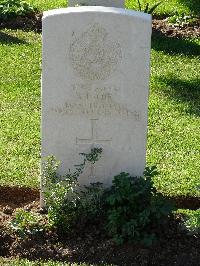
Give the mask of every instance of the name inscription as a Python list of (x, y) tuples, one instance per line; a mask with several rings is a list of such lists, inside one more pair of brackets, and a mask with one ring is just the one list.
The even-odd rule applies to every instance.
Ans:
[(83, 85), (72, 85), (71, 88), (72, 88), (73, 98), (69, 100), (64, 101), (63, 105), (51, 108), (51, 111), (63, 115), (86, 115), (90, 117), (90, 118), (94, 117), (105, 116), (115, 116), (123, 118), (131, 118), (137, 121), (141, 120), (141, 115), (139, 111), (133, 110), (123, 104), (116, 101), (114, 95), (118, 93), (120, 90), (117, 86), (103, 87), (87, 88)]

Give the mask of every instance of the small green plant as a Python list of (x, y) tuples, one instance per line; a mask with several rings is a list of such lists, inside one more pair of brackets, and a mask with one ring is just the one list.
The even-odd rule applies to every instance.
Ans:
[(32, 13), (36, 11), (36, 8), (35, 8), (26, 2), (22, 0), (0, 0), (0, 18), (3, 19), (7, 19), (12, 18), (18, 16), (24, 16), (28, 14)]
[(95, 220), (101, 220), (102, 216), (104, 213), (104, 202), (103, 198), (105, 191), (105, 190), (102, 183), (98, 182), (96, 183), (92, 183), (88, 186), (85, 186), (83, 191), (82, 189), (80, 192), (80, 197), (81, 203), (79, 206), (79, 211), (81, 214), (82, 224), (86, 223), (91, 222)]
[(189, 25), (189, 24), (194, 22), (198, 19), (195, 17), (190, 15), (190, 16), (183, 14), (179, 14), (177, 11), (176, 14), (172, 16), (170, 16), (167, 20), (169, 23), (175, 25), (173, 26), (183, 27)]
[(148, 13), (149, 14), (153, 14), (153, 13), (155, 10), (162, 2), (159, 2), (150, 7), (148, 2), (144, 8), (142, 8), (142, 4), (141, 4), (140, 0), (137, 0), (138, 4), (138, 8), (140, 12)]
[(183, 224), (185, 229), (187, 230), (188, 234), (197, 235), (199, 235), (200, 233), (200, 209), (196, 210), (195, 210), (181, 209), (183, 210), (179, 210), (176, 212), (182, 214), (183, 220)]
[(42, 185), (43, 191), (45, 198), (45, 202), (48, 212), (49, 221), (52, 226), (56, 226), (59, 230), (64, 231), (69, 231), (76, 223), (82, 217), (93, 217), (97, 213), (100, 206), (99, 200), (102, 189), (101, 184), (93, 184), (89, 187), (87, 187), (83, 190), (79, 184), (78, 177), (82, 174), (84, 169), (87, 162), (94, 164), (99, 158), (102, 152), (102, 148), (92, 148), (90, 153), (80, 153), (83, 157), (83, 163), (75, 166), (75, 171), (73, 172), (69, 171), (65, 176), (58, 176), (57, 171), (59, 164), (54, 157), (48, 157), (43, 166), (42, 181)]
[(145, 169), (144, 178), (132, 177), (127, 173), (122, 173), (119, 175), (114, 177), (113, 184), (111, 188), (108, 192), (106, 200), (108, 205), (107, 218), (108, 216), (107, 225), (107, 229), (111, 236), (112, 236), (116, 243), (120, 244), (126, 241), (138, 241), (148, 245), (150, 245), (154, 239), (154, 234), (150, 233), (151, 225), (158, 225), (163, 222), (163, 218), (166, 218), (172, 210), (172, 205), (161, 196), (156, 190), (153, 184), (152, 177), (157, 174), (156, 167)]
[(45, 229), (45, 219), (41, 215), (23, 210), (24, 209), (19, 209), (16, 213), (15, 218), (11, 221), (10, 225), (11, 229), (17, 233), (21, 238), (25, 238), (27, 235), (34, 234), (41, 232)]

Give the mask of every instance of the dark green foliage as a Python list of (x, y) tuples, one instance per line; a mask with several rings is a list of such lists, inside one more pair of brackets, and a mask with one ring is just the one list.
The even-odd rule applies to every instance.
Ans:
[(3, 19), (7, 19), (12, 18), (18, 16), (24, 16), (28, 14), (32, 13), (37, 10), (36, 9), (26, 2), (22, 0), (0, 0), (0, 18)]
[[(114, 177), (113, 183), (110, 188), (105, 189), (102, 183), (92, 183), (88, 186), (81, 187), (78, 178), (82, 173), (87, 162), (94, 164), (99, 158), (103, 149), (93, 148), (89, 154), (82, 153), (83, 158), (83, 163), (75, 166), (76, 170), (61, 177), (57, 173), (59, 164), (53, 156), (47, 158), (43, 165), (42, 180), (42, 189), (46, 206), (48, 213), (48, 226), (57, 228), (58, 232), (65, 233), (77, 228), (83, 228), (87, 225), (92, 224), (98, 224), (103, 225), (109, 235), (119, 244), (121, 244), (126, 241), (142, 242), (147, 245), (151, 245), (155, 237), (153, 228), (158, 227), (169, 214), (172, 210), (171, 204), (162, 197), (157, 191), (153, 184), (152, 178), (157, 174), (156, 167), (146, 168), (144, 173), (144, 177), (132, 177), (127, 173), (121, 173)], [(22, 235), (28, 232), (34, 232), (41, 229), (38, 218), (30, 213), (21, 211), (16, 217), (12, 225), (15, 230)]]
[(90, 186), (85, 186), (85, 189), (80, 191), (80, 198), (79, 211), (81, 220), (85, 223), (88, 222), (92, 222), (101, 220), (102, 216), (103, 215), (105, 210), (103, 209), (105, 208), (104, 201), (104, 195), (105, 191), (102, 183), (98, 182), (96, 183), (91, 183)]
[(57, 228), (60, 232), (68, 232), (73, 229), (83, 227), (89, 224), (99, 223), (105, 226), (107, 232), (119, 245), (125, 241), (141, 241), (147, 245), (151, 244), (155, 237), (152, 228), (158, 226), (163, 223), (163, 218), (167, 217), (172, 209), (171, 204), (162, 197), (157, 191), (153, 184), (152, 178), (158, 174), (155, 167), (145, 169), (144, 177), (132, 177), (127, 173), (122, 173), (114, 177), (113, 184), (110, 188), (104, 189), (103, 184), (99, 183), (90, 184), (90, 186), (81, 187), (78, 178), (83, 172), (86, 162), (94, 163), (99, 159), (102, 149), (93, 148), (89, 154), (81, 153), (84, 158), (83, 163), (76, 166), (76, 170), (74, 173), (70, 172), (62, 178), (55, 173), (59, 165), (53, 157), (49, 157), (43, 168), (43, 192), (45, 196), (45, 201), (48, 212), (49, 223)]
[(122, 173), (119, 175), (114, 177), (112, 188), (108, 191), (108, 195), (106, 200), (108, 205), (108, 218), (107, 229), (116, 242), (120, 244), (126, 241), (136, 241), (143, 242), (146, 244), (151, 244), (154, 238), (154, 234), (149, 233), (152, 226), (158, 225), (162, 223), (164, 218), (168, 216), (172, 210), (172, 205), (161, 196), (156, 190), (153, 184), (152, 177), (157, 174), (155, 167), (145, 169), (145, 177), (132, 177), (127, 173)]

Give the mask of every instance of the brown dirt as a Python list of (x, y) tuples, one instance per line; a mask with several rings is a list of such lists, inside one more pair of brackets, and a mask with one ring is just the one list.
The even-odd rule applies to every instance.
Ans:
[[(14, 233), (9, 230), (7, 226), (9, 221), (13, 218), (16, 210), (20, 207), (26, 210), (36, 212), (40, 212), (39, 201), (39, 191), (34, 189), (13, 187), (0, 187), (0, 205), (1, 219), (3, 222), (0, 227), (0, 256), (11, 258), (19, 257), (20, 258), (26, 258), (30, 260), (42, 260), (49, 259), (69, 262), (74, 263), (86, 262), (99, 265), (103, 263), (111, 263), (115, 265), (178, 265), (183, 266), (192, 265), (196, 266), (200, 265), (200, 238), (197, 236), (189, 235), (181, 228), (181, 216), (170, 220), (164, 226), (155, 229), (158, 237), (158, 242), (151, 247), (146, 247), (141, 245), (127, 244), (120, 246), (115, 245), (112, 240), (107, 238), (100, 232), (96, 226), (85, 228), (83, 232), (78, 232), (68, 235), (59, 236), (56, 232), (48, 231), (35, 235), (31, 235), (25, 239), (21, 239)], [(184, 202), (176, 199), (179, 204)]]
[(153, 19), (152, 25), (153, 29), (153, 33), (158, 33), (165, 36), (172, 37), (185, 38), (189, 38), (200, 37), (200, 19), (198, 19), (195, 23), (182, 26), (176, 26), (167, 22), (166, 19)]
[(39, 196), (40, 198), (39, 190), (35, 189), (28, 188), (22, 187), (6, 187), (0, 186), (0, 224), (6, 224), (12, 219), (14, 215), (16, 210), (19, 208), (23, 208), (27, 210), (31, 209), (35, 211), (35, 210), (39, 209)]
[[(173, 37), (183, 38), (200, 37), (200, 19), (199, 19), (194, 23), (182, 26), (176, 26), (168, 23), (166, 19), (164, 19), (154, 18), (152, 23), (153, 33), (158, 33), (166, 36)], [(42, 13), (32, 13), (25, 17), (20, 16), (16, 18), (4, 21), (0, 19), (0, 29), (6, 28), (15, 29), (29, 30), (33, 30), (37, 32), (41, 32), (42, 30)]]
[(19, 16), (15, 18), (7, 20), (1, 20), (0, 18), (0, 29), (6, 28), (13, 29), (21, 29), (27, 31), (28, 31), (32, 30), (37, 32), (41, 32), (42, 28), (42, 13), (32, 13), (26, 16)]
[(33, 201), (34, 200), (38, 200), (40, 196), (39, 190), (25, 187), (16, 187), (4, 186), (0, 186), (0, 206), (3, 206), (8, 203), (14, 207), (12, 208), (16, 208), (20, 206), (25, 206), (23, 205)]
[(195, 197), (187, 196), (189, 197), (179, 196), (180, 197), (176, 196), (178, 197), (174, 197), (168, 198), (173, 201), (175, 205), (178, 209), (188, 209), (195, 210), (200, 209), (200, 199), (199, 197)]

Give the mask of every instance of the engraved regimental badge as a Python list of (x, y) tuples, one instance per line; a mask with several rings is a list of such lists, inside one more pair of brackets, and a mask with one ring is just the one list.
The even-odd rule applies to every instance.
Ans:
[(122, 57), (122, 53), (120, 44), (112, 39), (108, 32), (100, 24), (96, 23), (87, 29), (79, 36), (74, 39), (70, 44), (69, 55), (72, 66), (78, 75), (79, 74), (82, 79), (95, 81), (96, 80), (104, 80), (108, 78), (116, 69), (121, 61)]

